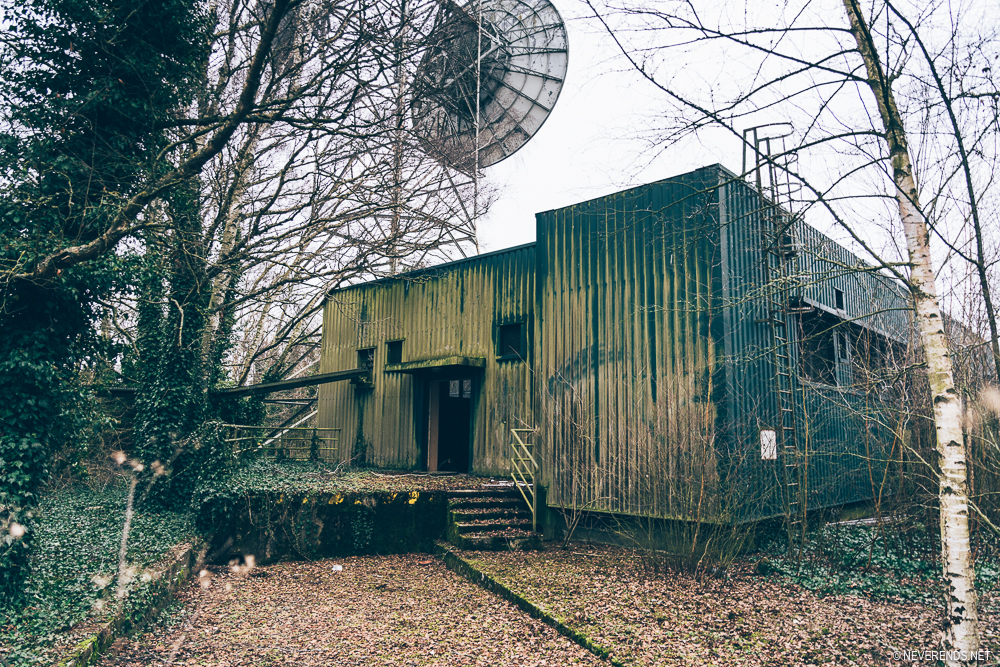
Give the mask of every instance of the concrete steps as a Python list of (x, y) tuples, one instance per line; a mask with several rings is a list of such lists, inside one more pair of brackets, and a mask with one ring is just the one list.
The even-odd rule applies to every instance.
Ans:
[(449, 510), (447, 536), (450, 543), (463, 550), (528, 550), (538, 548), (541, 543), (541, 535), (532, 531), (531, 513), (519, 491), (514, 486), (500, 486), (493, 488), (448, 491)]

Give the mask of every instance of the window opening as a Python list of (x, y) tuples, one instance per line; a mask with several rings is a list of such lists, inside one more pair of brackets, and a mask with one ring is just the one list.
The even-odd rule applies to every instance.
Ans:
[(366, 348), (357, 350), (357, 368), (362, 369), (372, 370), (374, 366), (375, 348)]
[(804, 315), (801, 319), (801, 333), (800, 364), (803, 377), (808, 380), (813, 382), (831, 385), (836, 385), (836, 369), (837, 359), (834, 327), (836, 323), (835, 318), (812, 315)]
[(835, 302), (836, 309), (841, 310), (845, 310), (845, 304), (844, 295), (843, 291), (834, 288)]
[(523, 357), (523, 349), (522, 323), (512, 323), (514, 324), (500, 325), (498, 333), (498, 356), (503, 357)]
[(460, 398), (460, 380), (450, 380), (449, 383), (449, 387), (448, 396), (451, 398)]
[(398, 340), (396, 341), (390, 341), (386, 343), (387, 356), (386, 363), (391, 364), (398, 364), (402, 363), (403, 340)]
[(471, 399), (472, 391), (472, 379), (462, 379), (462, 393), (461, 397), (464, 399)]
[(840, 360), (846, 363), (850, 363), (850, 335), (846, 332), (840, 332), (837, 339), (838, 343), (838, 354)]

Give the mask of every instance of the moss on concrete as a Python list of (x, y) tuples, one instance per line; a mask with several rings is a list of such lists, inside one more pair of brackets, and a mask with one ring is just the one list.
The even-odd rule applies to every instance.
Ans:
[(220, 559), (232, 554), (252, 554), (260, 564), (287, 559), (432, 551), (434, 543), (445, 532), (447, 507), (446, 491), (363, 492), (315, 492), (259, 493), (246, 495), (242, 502), (233, 502), (225, 513), (211, 507), (201, 507), (202, 513), (228, 516), (228, 521), (217, 526), (213, 543)]

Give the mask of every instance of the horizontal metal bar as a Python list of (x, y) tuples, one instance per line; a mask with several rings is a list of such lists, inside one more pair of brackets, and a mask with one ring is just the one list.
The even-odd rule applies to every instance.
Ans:
[(213, 390), (213, 394), (232, 396), (239, 396), (263, 394), (279, 391), (340, 381), (365, 378), (370, 378), (372, 372), (368, 369), (358, 368), (347, 370), (321, 374), (288, 380), (254, 385)]

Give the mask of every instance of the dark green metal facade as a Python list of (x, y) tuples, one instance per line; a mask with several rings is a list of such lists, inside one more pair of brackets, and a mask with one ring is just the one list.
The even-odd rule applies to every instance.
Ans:
[[(334, 292), (326, 309), (322, 371), (342, 370), (360, 347), (381, 348), (390, 337), (405, 338), (408, 354), (402, 369), (376, 361), (373, 388), (330, 385), (320, 389), (320, 426), (339, 426), (365, 444), (370, 462), (397, 467), (426, 467), (430, 405), (425, 396), (432, 372), (449, 373), (444, 360), (458, 356), (483, 360), (469, 375), (476, 381), (470, 470), (488, 475), (507, 472), (505, 450), (509, 427), (534, 426), (549, 505), (637, 515), (729, 522), (782, 514), (787, 481), (784, 451), (771, 460), (762, 457), (761, 432), (776, 428), (775, 352), (765, 295), (776, 287), (795, 312), (783, 313), (794, 380), (795, 428), (806, 506), (816, 508), (873, 497), (873, 470), (893, 439), (892, 410), (876, 392), (857, 389), (851, 340), (905, 343), (909, 333), (908, 298), (899, 286), (811, 227), (797, 223), (789, 232), (791, 281), (777, 285), (765, 265), (769, 206), (754, 189), (719, 166), (714, 166), (537, 216), (537, 244)], [(496, 339), (502, 327), (516, 321), (524, 324), (524, 359), (503, 359)], [(818, 383), (800, 371), (816, 357), (812, 349), (833, 350), (833, 363)], [(839, 323), (837, 334), (811, 335), (810, 322)]]

